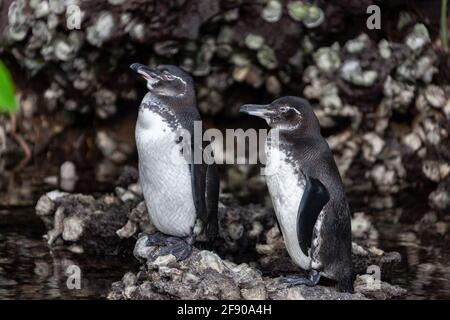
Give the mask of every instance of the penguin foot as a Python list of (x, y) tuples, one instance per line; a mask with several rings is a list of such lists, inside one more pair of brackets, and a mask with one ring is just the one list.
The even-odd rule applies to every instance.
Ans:
[(190, 256), (192, 252), (192, 245), (184, 240), (184, 239), (173, 237), (167, 237), (164, 245), (161, 249), (159, 253), (159, 255), (166, 255), (171, 254), (175, 256), (178, 262), (179, 261), (184, 260)]
[(321, 277), (319, 272), (315, 270), (312, 270), (309, 274), (309, 275), (305, 277), (293, 276), (281, 277), (280, 280), (281, 283), (286, 284), (290, 287), (296, 286), (300, 285), (313, 286), (317, 285)]
[(147, 236), (146, 246), (164, 246), (166, 243), (169, 236), (165, 235), (159, 231)]

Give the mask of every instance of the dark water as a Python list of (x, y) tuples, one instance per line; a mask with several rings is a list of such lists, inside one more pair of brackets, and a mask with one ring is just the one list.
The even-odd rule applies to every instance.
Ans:
[[(409, 291), (404, 299), (450, 299), (450, 250), (448, 233), (439, 226), (443, 221), (428, 223), (422, 219), (417, 220), (413, 223), (406, 222), (402, 222), (401, 214), (390, 211), (386, 211), (378, 214), (375, 224), (380, 233), (379, 247), (386, 251), (396, 251), (400, 253), (402, 257), (402, 262), (394, 271), (394, 276), (389, 282), (399, 285)], [(392, 218), (396, 215), (400, 215), (400, 221), (394, 222)], [(410, 217), (413, 213), (407, 212), (402, 214)]]
[[(62, 250), (50, 252), (42, 236), (45, 232), (44, 227), (40, 220), (34, 213), (34, 208), (16, 208), (18, 209), (0, 210), (0, 299), (102, 299), (106, 297), (112, 282), (117, 281), (128, 271), (136, 271), (139, 267), (132, 257), (125, 258), (111, 257), (88, 258)], [(402, 222), (400, 214), (390, 211), (377, 212), (374, 223), (379, 231), (379, 246), (386, 251), (394, 250), (400, 252), (403, 258), (401, 265), (396, 268), (392, 282), (407, 289), (408, 293), (405, 299), (450, 299), (450, 248), (444, 236), (428, 237), (413, 232), (415, 224)], [(81, 273), (81, 289), (68, 289), (67, 284), (68, 275), (65, 273), (69, 265), (76, 265), (80, 267)], [(393, 222), (394, 218), (401, 221)], [(410, 234), (416, 234), (415, 238)]]
[[(125, 272), (139, 269), (133, 257), (124, 258), (108, 257), (87, 258), (83, 255), (74, 254), (64, 250), (54, 251), (49, 250), (42, 236), (46, 232), (39, 218), (34, 213), (34, 208), (20, 208), (9, 210), (0, 210), (0, 299), (105, 299), (112, 282), (120, 280)], [(70, 275), (66, 273), (72, 265), (78, 266), (81, 272), (80, 283), (81, 289), (69, 289), (67, 283)], [(69, 280), (69, 285), (74, 283)]]

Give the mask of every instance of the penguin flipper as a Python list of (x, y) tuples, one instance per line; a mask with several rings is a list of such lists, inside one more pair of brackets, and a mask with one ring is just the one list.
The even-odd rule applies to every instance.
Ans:
[(330, 198), (329, 194), (325, 186), (320, 181), (305, 174), (306, 183), (302, 198), (299, 206), (297, 220), (297, 234), (300, 247), (304, 254), (308, 257), (308, 250), (311, 246), (314, 226), (320, 213)]
[[(206, 179), (206, 165), (202, 162), (203, 150), (203, 144), (198, 145), (194, 139), (194, 134), (191, 134), (190, 149), (191, 152), (190, 157), (191, 185), (192, 189), (192, 194), (196, 211), (197, 217), (201, 219), (204, 224), (207, 220), (207, 213), (205, 197)], [(202, 158), (196, 158), (199, 154)]]
[(204, 164), (199, 164), (191, 163), (190, 168), (191, 166), (191, 172), (192, 192), (194, 203), (196, 209), (197, 217), (201, 219), (205, 224), (207, 221), (207, 216), (208, 218), (205, 200), (206, 176), (206, 168)]
[(218, 205), (220, 189), (220, 179), (217, 166), (214, 162), (207, 167), (206, 186), (206, 197), (207, 217), (206, 234), (209, 242), (213, 242), (218, 233)]

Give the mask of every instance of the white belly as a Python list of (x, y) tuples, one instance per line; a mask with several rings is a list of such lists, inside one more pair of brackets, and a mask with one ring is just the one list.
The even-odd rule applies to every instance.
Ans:
[(304, 192), (305, 184), (305, 179), (298, 179), (298, 173), (295, 172), (292, 164), (286, 161), (287, 158), (284, 152), (279, 150), (276, 146), (270, 148), (270, 142), (266, 146), (266, 180), (274, 208), (282, 233), (287, 250), (290, 256), (296, 264), (305, 270), (311, 269), (311, 259), (303, 253), (299, 245), (297, 233), (297, 223), (298, 209)]
[(145, 112), (146, 122), (144, 126), (138, 119), (135, 135), (139, 159), (139, 177), (148, 211), (152, 222), (159, 231), (169, 235), (181, 237), (190, 235), (196, 220), (196, 213), (191, 186), (191, 176), (188, 163), (184, 161), (180, 153), (181, 144), (176, 144), (176, 135), (165, 120), (160, 115), (149, 110), (145, 109), (140, 111), (140, 118)]

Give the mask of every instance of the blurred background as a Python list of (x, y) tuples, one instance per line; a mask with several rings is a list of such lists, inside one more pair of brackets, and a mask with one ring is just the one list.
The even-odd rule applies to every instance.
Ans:
[[(96, 197), (117, 192), (120, 177), (136, 174), (137, 156), (134, 140), (134, 128), (139, 103), (146, 91), (145, 84), (128, 69), (131, 63), (138, 62), (152, 66), (164, 63), (179, 65), (192, 74), (197, 86), (198, 106), (208, 128), (267, 128), (264, 122), (238, 113), (239, 106), (246, 103), (267, 103), (283, 95), (303, 96), (312, 103), (342, 175), (354, 216), (352, 226), (354, 238), (366, 244), (400, 252), (402, 259), (391, 282), (408, 289), (407, 297), (413, 299), (450, 298), (450, 250), (448, 246), (450, 215), (450, 56), (448, 46), (448, 0), (338, 0), (334, 1), (244, 0), (102, 0), (94, 1), (68, 0), (0, 0), (0, 59), (3, 63), (1, 79), (11, 78), (14, 88), (7, 89), (7, 79), (2, 83), (2, 96), (15, 89), (15, 102), (2, 106), (0, 117), (0, 298), (71, 297), (58, 286), (58, 270), (74, 257), (49, 251), (42, 237), (47, 227), (35, 213), (36, 202), (44, 193), (56, 189)], [(271, 208), (264, 180), (257, 168), (247, 165), (225, 165), (220, 168), (222, 176), (222, 192), (243, 205), (258, 204)], [(77, 293), (82, 297), (102, 297), (110, 284), (135, 264), (131, 258), (114, 256), (110, 258), (78, 256), (92, 282), (88, 290)], [(379, 26), (375, 11), (366, 12), (372, 4), (381, 8)]]

